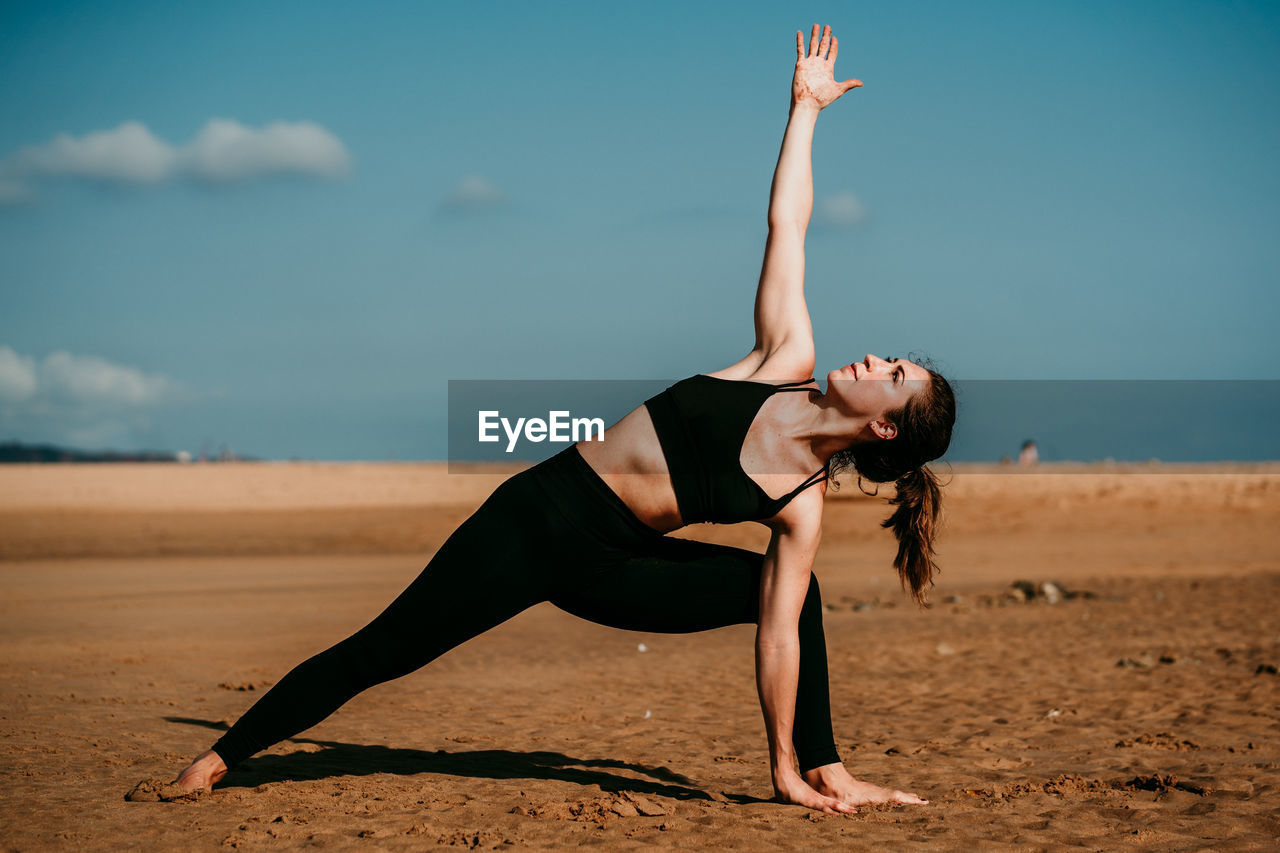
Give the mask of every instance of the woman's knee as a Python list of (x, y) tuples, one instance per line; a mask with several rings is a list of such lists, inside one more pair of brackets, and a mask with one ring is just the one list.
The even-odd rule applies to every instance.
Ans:
[(401, 676), (417, 668), (416, 662), (405, 659), (404, 648), (395, 643), (384, 633), (367, 627), (309, 660), (303, 665), (314, 669), (328, 679), (342, 685), (354, 694), (375, 685)]

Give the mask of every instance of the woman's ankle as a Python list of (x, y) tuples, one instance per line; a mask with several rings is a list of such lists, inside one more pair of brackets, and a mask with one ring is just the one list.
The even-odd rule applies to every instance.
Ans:
[(201, 762), (206, 764), (214, 773), (225, 774), (229, 769), (222, 757), (215, 751), (211, 749), (197, 756), (194, 763)]
[(802, 772), (802, 776), (808, 784), (831, 782), (848, 778), (848, 773), (842, 762), (836, 762), (818, 766)]

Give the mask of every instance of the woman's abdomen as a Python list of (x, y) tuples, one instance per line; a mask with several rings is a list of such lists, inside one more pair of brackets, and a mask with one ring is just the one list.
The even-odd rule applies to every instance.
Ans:
[(606, 431), (602, 440), (578, 442), (576, 446), (587, 463), (640, 520), (649, 527), (664, 533), (684, 526), (662, 448), (646, 407), (642, 405), (633, 410)]

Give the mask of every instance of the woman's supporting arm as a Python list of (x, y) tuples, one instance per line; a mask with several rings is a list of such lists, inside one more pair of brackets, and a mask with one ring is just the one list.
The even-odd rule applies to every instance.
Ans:
[(827, 26), (819, 42), (819, 30), (815, 24), (807, 56), (802, 33), (797, 33), (797, 62), (793, 79), (790, 115), (773, 178), (768, 215), (769, 232), (755, 304), (755, 355), (763, 361), (785, 352), (787, 359), (813, 364), (812, 327), (804, 297), (804, 241), (813, 206), (812, 143), (818, 113), (845, 92), (862, 85), (857, 79), (836, 83), (833, 72), (838, 46)]
[(780, 800), (830, 812), (851, 811), (847, 806), (814, 790), (798, 773), (792, 738), (800, 661), (800, 647), (797, 625), (810, 582), (811, 569), (820, 539), (821, 498), (815, 489), (812, 493), (818, 502), (793, 500), (804, 505), (780, 518), (765, 555), (761, 580), (760, 616), (756, 638), (756, 664), (757, 684), (769, 745), (772, 782)]

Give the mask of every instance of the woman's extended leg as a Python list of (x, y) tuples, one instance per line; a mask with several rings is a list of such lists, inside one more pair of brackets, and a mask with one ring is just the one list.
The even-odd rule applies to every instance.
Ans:
[(320, 722), (361, 691), (412, 672), (450, 650), (548, 597), (541, 557), (544, 524), (521, 498), (521, 489), (509, 479), (449, 537), (423, 571), (377, 618), (348, 638), (297, 666), (250, 708), (212, 748), (230, 768), (251, 755)]
[[(763, 555), (744, 549), (670, 537), (657, 541), (643, 554), (589, 566), (559, 568), (561, 578), (551, 599), (559, 608), (592, 622), (622, 629), (664, 633), (688, 633), (736, 624), (756, 623), (759, 618), (759, 594)], [(833, 739), (821, 598), (816, 576), (812, 576), (798, 626), (801, 655), (792, 739), (801, 772), (840, 761)]]

